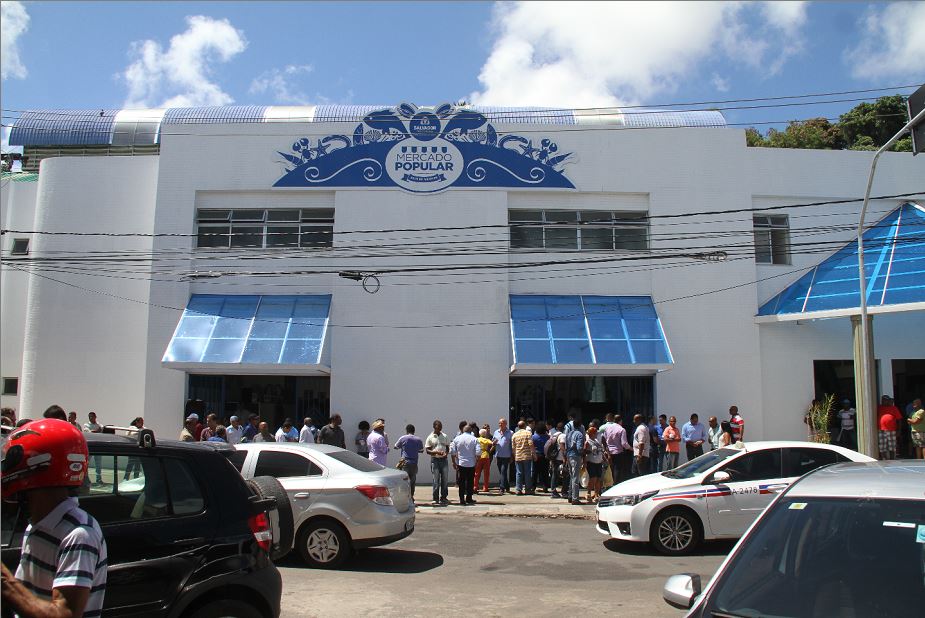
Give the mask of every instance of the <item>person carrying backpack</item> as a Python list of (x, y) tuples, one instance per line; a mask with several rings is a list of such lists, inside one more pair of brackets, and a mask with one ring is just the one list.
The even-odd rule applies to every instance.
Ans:
[(576, 419), (573, 423), (571, 430), (566, 432), (566, 456), (568, 463), (570, 478), (570, 490), (569, 503), (576, 505), (581, 504), (580, 497), (580, 477), (582, 465), (584, 457), (585, 435), (584, 427), (580, 420)]

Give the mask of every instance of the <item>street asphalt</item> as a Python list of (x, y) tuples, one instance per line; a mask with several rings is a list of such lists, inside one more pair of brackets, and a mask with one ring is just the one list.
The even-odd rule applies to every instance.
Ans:
[[(360, 552), (339, 571), (312, 570), (303, 565), (295, 551), (279, 564), (283, 579), (282, 616), (440, 616), (556, 616), (581, 614), (591, 616), (618, 615), (680, 617), (684, 613), (667, 605), (660, 596), (666, 577), (681, 572), (697, 572), (707, 581), (732, 547), (731, 542), (709, 543), (689, 557), (673, 558), (660, 555), (646, 545), (622, 543), (602, 536), (589, 519), (573, 519), (561, 509), (593, 518), (593, 508), (561, 505), (544, 496), (518, 497), (483, 496), (476, 507), (418, 507), (415, 533), (398, 543)], [(511, 512), (505, 516), (496, 516), (505, 506)]]

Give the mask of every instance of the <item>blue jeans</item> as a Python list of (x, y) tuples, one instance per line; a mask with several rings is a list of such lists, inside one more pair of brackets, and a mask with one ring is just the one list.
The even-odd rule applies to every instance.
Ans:
[(570, 475), (570, 500), (575, 501), (580, 500), (580, 492), (581, 488), (580, 483), (580, 478), (582, 458), (569, 456), (568, 459)]
[(524, 460), (522, 461), (515, 461), (516, 471), (516, 488), (517, 492), (523, 491), (525, 484), (528, 492), (533, 491), (532, 473), (533, 469), (533, 460)]
[(448, 463), (447, 458), (431, 458), (431, 468), (433, 479), (433, 502), (447, 501), (448, 491)]
[(504, 457), (496, 456), (497, 465), (500, 475), (499, 488), (503, 491), (510, 491), (509, 476), (509, 469), (511, 458), (509, 457)]

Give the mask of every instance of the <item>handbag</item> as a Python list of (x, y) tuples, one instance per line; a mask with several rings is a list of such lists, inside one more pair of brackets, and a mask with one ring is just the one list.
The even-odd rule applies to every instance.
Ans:
[(406, 461), (404, 457), (401, 457), (396, 467), (396, 469), (401, 470), (403, 470), (405, 465)]

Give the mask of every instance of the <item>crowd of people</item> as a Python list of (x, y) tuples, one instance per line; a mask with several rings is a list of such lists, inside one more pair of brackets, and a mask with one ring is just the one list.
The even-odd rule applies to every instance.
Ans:
[[(886, 460), (909, 457), (920, 459), (925, 458), (925, 412), (921, 398), (914, 398), (902, 413), (893, 398), (888, 395), (883, 395), (877, 409), (876, 422), (878, 446), (881, 458)], [(846, 398), (841, 401), (840, 408), (829, 415), (827, 431), (829, 442), (854, 450), (858, 449), (857, 424), (857, 415), (851, 401)], [(811, 425), (809, 429), (812, 438), (815, 430)], [(819, 401), (813, 401), (813, 406), (819, 405)], [(806, 423), (810, 425), (807, 412)]]

